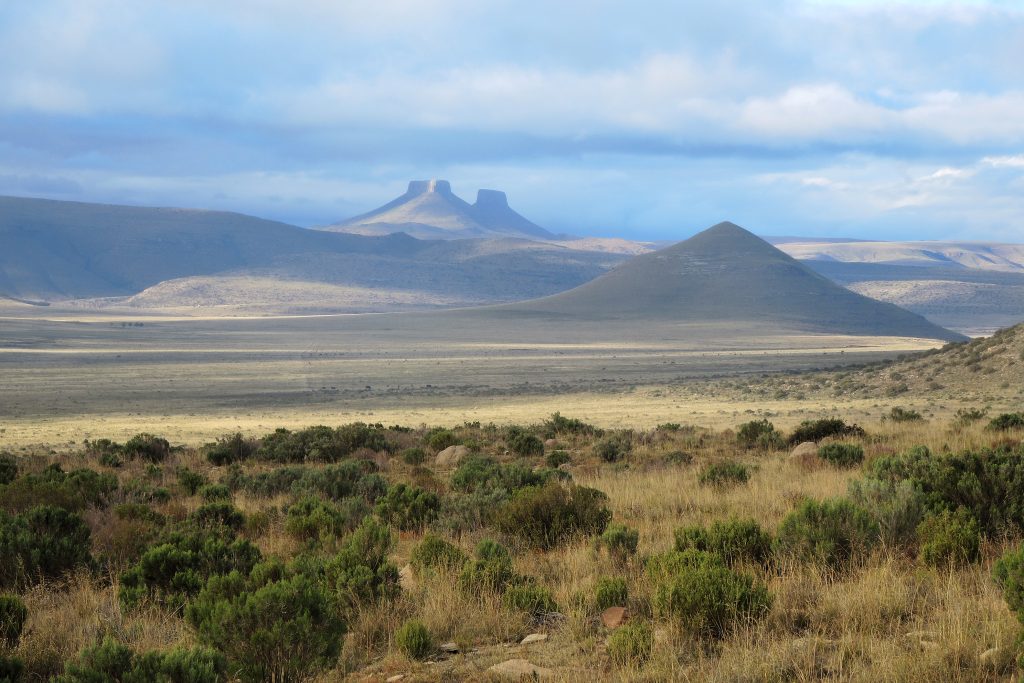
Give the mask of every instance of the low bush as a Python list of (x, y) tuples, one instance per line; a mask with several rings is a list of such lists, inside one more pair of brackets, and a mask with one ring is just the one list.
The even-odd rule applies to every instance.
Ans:
[(322, 561), (316, 572), (323, 577), (323, 581), (333, 592), (340, 606), (346, 609), (372, 604), (380, 600), (391, 599), (399, 592), (398, 569), (387, 558), (395, 543), (390, 528), (371, 516), (366, 516), (354, 531), (344, 538), (335, 554)]
[(966, 509), (960, 508), (954, 512), (948, 510), (926, 517), (916, 529), (920, 545), (919, 558), (923, 563), (932, 566), (961, 565), (976, 561), (979, 556), (981, 534), (977, 522)]
[(359, 520), (353, 520), (336, 504), (311, 496), (306, 496), (287, 508), (285, 527), (286, 532), (298, 541), (324, 543), (343, 534), (347, 530), (353, 528)]
[(27, 616), (27, 610), (21, 598), (15, 595), (0, 595), (0, 644), (11, 650), (16, 648), (21, 636)]
[(1008, 413), (1002, 414), (992, 419), (986, 428), (993, 431), (1005, 431), (1013, 429), (1024, 429), (1024, 413), (1019, 412), (1017, 413)]
[(38, 506), (22, 514), (12, 516), (0, 511), (0, 587), (19, 586), (34, 583), (40, 580), (56, 578), (73, 569), (91, 562), (89, 528), (78, 515), (61, 508), (46, 506)]
[(219, 502), (230, 501), (232, 497), (231, 490), (226, 484), (207, 484), (200, 489), (199, 492), (202, 499), (207, 502)]
[(706, 465), (699, 474), (698, 481), (701, 485), (707, 485), (721, 487), (745, 483), (749, 480), (750, 474), (749, 468), (743, 464), (732, 461), (723, 461)]
[(413, 548), (410, 558), (410, 563), (415, 572), (419, 575), (423, 575), (433, 570), (440, 570), (451, 571), (464, 566), (468, 558), (460, 548), (436, 535), (428, 533), (423, 536), (422, 541)]
[(429, 631), (421, 621), (413, 619), (404, 623), (395, 634), (395, 642), (399, 650), (412, 660), (423, 660), (430, 656), (436, 650), (433, 638)]
[(427, 456), (426, 451), (422, 448), (414, 447), (403, 450), (400, 455), (403, 461), (407, 464), (413, 466), (417, 466), (426, 461)]
[(840, 418), (823, 418), (815, 420), (804, 421), (796, 428), (789, 438), (789, 444), (794, 445), (808, 441), (816, 442), (829, 437), (856, 436), (863, 436), (865, 432), (862, 428), (856, 425), (848, 425)]
[(475, 558), (466, 563), (460, 576), (460, 586), (466, 591), (472, 594), (478, 594), (484, 591), (497, 592), (502, 592), (517, 578), (514, 572), (511, 558), (507, 550), (501, 545), (489, 539), (485, 539), (478, 544), (475, 550)]
[(780, 525), (775, 543), (775, 549), (779, 554), (805, 561), (817, 562), (833, 569), (842, 569), (864, 556), (878, 542), (879, 526), (866, 511), (846, 499), (832, 499), (823, 501), (806, 500), (785, 518)]
[(502, 604), (507, 609), (525, 613), (535, 620), (540, 618), (547, 614), (557, 612), (558, 608), (552, 597), (550, 590), (530, 582), (526, 582), (508, 587), (502, 597)]
[(383, 426), (354, 423), (333, 429), (323, 425), (310, 427), (294, 432), (280, 428), (262, 438), (255, 454), (257, 458), (279, 463), (325, 462), (334, 463), (363, 448), (375, 451), (387, 451), (388, 445)]
[(610, 658), (617, 666), (640, 666), (650, 657), (654, 643), (654, 635), (651, 626), (644, 622), (632, 622), (624, 625), (613, 632), (609, 637), (607, 649)]
[(770, 535), (753, 519), (731, 519), (724, 521), (716, 521), (708, 528), (696, 526), (677, 529), (675, 533), (675, 547), (676, 551), (697, 550), (716, 554), (727, 564), (731, 565), (745, 561), (766, 564), (770, 556), (772, 540)]
[(419, 530), (436, 518), (440, 507), (440, 500), (437, 494), (402, 483), (389, 487), (386, 495), (377, 500), (375, 510), (376, 514), (383, 520), (401, 530)]
[(18, 475), (18, 469), (17, 462), (14, 456), (3, 451), (0, 455), (0, 485), (4, 485), (8, 484), (16, 479)]
[(555, 469), (559, 468), (562, 464), (568, 464), (572, 462), (570, 455), (565, 450), (555, 450), (547, 455), (545, 461), (548, 467)]
[(622, 524), (611, 524), (601, 535), (598, 540), (600, 546), (605, 548), (611, 557), (620, 563), (624, 563), (637, 552), (639, 537), (639, 531)]
[(19, 683), (24, 669), (23, 661), (19, 657), (10, 656), (0, 653), (0, 683)]
[(528, 468), (518, 464), (503, 465), (491, 458), (480, 456), (470, 456), (463, 460), (452, 475), (451, 483), (454, 490), (468, 493), (479, 492), (502, 491), (506, 496), (522, 488), (544, 484), (548, 477), (541, 473), (537, 473)]
[(673, 619), (685, 630), (695, 637), (713, 639), (724, 637), (731, 632), (737, 623), (763, 618), (770, 610), (773, 600), (766, 587), (751, 576), (729, 569), (718, 555), (692, 550), (651, 557), (648, 563), (648, 573), (654, 586), (654, 605), (658, 612)]
[(849, 496), (852, 501), (867, 512), (879, 526), (879, 540), (886, 546), (893, 549), (911, 547), (915, 542), (917, 528), (923, 518), (925, 510), (924, 495), (917, 489), (912, 481), (906, 480), (895, 481), (866, 478), (852, 481), (849, 486)]
[(520, 428), (513, 427), (508, 430), (506, 438), (506, 442), (510, 451), (515, 454), (521, 457), (537, 457), (543, 455), (544, 451), (544, 444), (538, 437)]
[(772, 423), (766, 419), (746, 422), (737, 429), (737, 442), (744, 447), (750, 449), (777, 450), (785, 447), (785, 438), (777, 431)]
[(240, 432), (236, 434), (218, 439), (215, 443), (208, 444), (203, 448), (207, 459), (213, 466), (223, 466), (247, 460), (253, 457), (258, 449), (258, 444), (254, 440), (245, 438)]
[(247, 574), (236, 570), (227, 575), (212, 576), (185, 612), (186, 619), (195, 629), (201, 641), (214, 647), (227, 657), (231, 670), (244, 681), (301, 681), (336, 663), (346, 625), (330, 592), (317, 580), (278, 561), (256, 564)]
[(595, 586), (595, 605), (597, 610), (602, 611), (613, 606), (626, 606), (628, 599), (628, 587), (625, 579), (621, 577), (600, 577)]
[(1024, 544), (1014, 549), (1009, 550), (993, 565), (993, 578), (1001, 590), (1010, 610), (1014, 612), (1019, 620), (1024, 624)]
[(130, 609), (149, 601), (175, 608), (179, 608), (200, 591), (211, 576), (227, 574), (233, 571), (247, 573), (261, 558), (261, 552), (248, 541), (235, 538), (220, 528), (207, 530), (174, 531), (164, 536), (159, 543), (145, 552), (136, 564), (121, 576), (119, 598), (123, 607)]
[[(187, 495), (195, 495), (202, 487), (208, 483), (207, 477), (186, 467), (179, 467), (176, 472), (178, 485)], [(227, 495), (230, 497), (230, 490)]]
[(555, 412), (551, 416), (542, 426), (546, 438), (554, 438), (559, 435), (565, 434), (589, 436), (598, 435), (602, 430), (575, 418), (567, 418), (562, 416), (559, 412)]
[(836, 467), (843, 468), (851, 468), (860, 464), (864, 458), (864, 450), (860, 445), (847, 443), (829, 443), (823, 445), (818, 448), (818, 457)]
[(603, 533), (611, 517), (611, 511), (606, 507), (607, 497), (603, 492), (590, 488), (572, 485), (566, 487), (553, 482), (541, 487), (528, 487), (517, 492), (514, 497), (495, 512), (494, 526), (503, 533), (521, 540), (533, 547), (541, 549), (550, 549), (576, 536), (595, 536)]
[(594, 449), (594, 453), (603, 461), (609, 463), (613, 463), (618, 461), (629, 454), (632, 448), (631, 440), (626, 435), (621, 434), (605, 438), (595, 444)]
[(203, 504), (189, 515), (188, 522), (193, 525), (200, 528), (213, 528), (222, 527), (236, 532), (241, 530), (245, 524), (245, 515), (230, 503), (221, 502)]
[(886, 420), (897, 423), (920, 422), (924, 419), (920, 412), (910, 409), (906, 409), (898, 406), (894, 406), (887, 415), (883, 416), (882, 421)]
[(159, 463), (164, 461), (171, 452), (170, 444), (166, 439), (146, 433), (140, 433), (129, 439), (121, 448), (121, 452), (130, 460), (141, 459), (151, 463)]
[(129, 647), (107, 637), (100, 643), (83, 651), (76, 659), (67, 663), (64, 674), (53, 679), (57, 683), (104, 683), (108, 682), (129, 683), (221, 683), (228, 680), (225, 659), (218, 653), (204, 649), (156, 651), (138, 655)]
[(90, 507), (105, 507), (118, 487), (117, 478), (111, 474), (101, 473), (85, 468), (65, 472), (59, 465), (54, 464), (37, 473), (25, 474), (0, 487), (0, 508), (9, 512), (20, 512), (42, 505), (60, 507), (70, 511), (77, 511)]
[(424, 438), (425, 445), (434, 452), (438, 452), (450, 447), (458, 444), (459, 440), (453, 431), (445, 428), (434, 428), (427, 433)]

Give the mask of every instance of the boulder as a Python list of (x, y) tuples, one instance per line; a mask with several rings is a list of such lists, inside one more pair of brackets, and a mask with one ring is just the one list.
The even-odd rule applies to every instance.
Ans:
[(523, 640), (519, 643), (522, 645), (527, 645), (545, 641), (549, 638), (547, 634), (539, 633), (532, 633), (523, 638)]
[(558, 444), (557, 440), (553, 438), (547, 439), (544, 443), (545, 448), (548, 449), (557, 448)]
[(386, 679), (386, 683), (396, 683), (402, 680), (406, 677), (406, 674), (397, 674), (391, 676)]
[(457, 465), (470, 451), (468, 447), (461, 445), (455, 445), (444, 449), (438, 453), (435, 459), (436, 464), (440, 466), (450, 466)]
[(537, 666), (524, 659), (510, 659), (492, 666), (488, 668), (488, 672), (509, 680), (519, 681), (524, 678), (533, 679), (549, 678), (553, 676), (554, 672), (550, 669)]
[(412, 590), (416, 585), (416, 581), (413, 568), (412, 568), (411, 564), (407, 564), (401, 568), (399, 572), (399, 584), (403, 590)]
[(617, 628), (627, 621), (630, 615), (627, 607), (616, 606), (607, 608), (602, 614), (601, 619), (602, 623), (606, 628), (611, 629)]
[(460, 650), (455, 642), (447, 642), (439, 645), (439, 650), (445, 653), (450, 654), (457, 654)]
[(791, 452), (790, 457), (794, 459), (801, 459), (810, 456), (817, 457), (818, 448), (816, 443), (811, 441), (805, 441), (796, 446)]

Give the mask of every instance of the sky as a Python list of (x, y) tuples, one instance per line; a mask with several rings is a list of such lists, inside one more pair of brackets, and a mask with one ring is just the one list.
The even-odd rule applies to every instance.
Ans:
[(514, 208), (553, 232), (676, 240), (725, 219), (762, 234), (901, 239), (1024, 241), (1024, 1), (749, 0), (608, 2), (603, 0), (238, 0), (7, 0), (0, 10), (0, 194), (87, 201), (234, 210), (306, 226), (324, 225), (371, 209), (402, 193), (410, 179), (448, 178), (455, 192), (472, 202), (478, 188), (505, 189)]

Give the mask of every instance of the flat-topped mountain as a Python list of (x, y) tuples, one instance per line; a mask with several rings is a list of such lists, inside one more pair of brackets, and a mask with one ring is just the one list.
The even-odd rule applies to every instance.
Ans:
[(552, 314), (581, 318), (677, 320), (681, 322), (706, 322), (735, 321), (770, 322), (786, 328), (831, 333), (897, 336), (957, 340), (965, 338), (897, 306), (871, 299), (841, 287), (741, 227), (726, 221), (673, 246), (635, 257), (603, 275), (572, 290), (538, 300), (503, 306), (502, 310)]
[(383, 235), (400, 232), (422, 239), (443, 239), (509, 237), (549, 240), (555, 239), (555, 235), (528, 220), (510, 207), (504, 192), (486, 189), (479, 190), (476, 202), (471, 205), (453, 193), (447, 180), (420, 180), (410, 182), (406, 193), (377, 209), (323, 228), (327, 231), (352, 233), (364, 235)]

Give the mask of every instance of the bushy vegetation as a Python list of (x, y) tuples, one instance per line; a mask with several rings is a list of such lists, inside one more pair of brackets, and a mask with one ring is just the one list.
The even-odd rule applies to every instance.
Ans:
[(740, 425), (737, 432), (737, 442), (747, 449), (777, 450), (785, 447), (785, 439), (781, 433), (777, 431), (772, 423), (766, 419), (751, 421)]
[(898, 406), (894, 406), (887, 415), (883, 416), (883, 421), (887, 420), (893, 422), (899, 423), (914, 422), (918, 422), (923, 421), (923, 417), (920, 412), (910, 409), (903, 408)]
[(846, 499), (832, 499), (824, 501), (806, 500), (801, 504), (781, 522), (775, 542), (775, 551), (786, 557), (815, 562), (834, 569), (845, 569), (857, 560), (864, 557), (878, 541), (879, 527), (866, 511)]
[(1005, 431), (1013, 429), (1024, 429), (1024, 413), (1018, 412), (1016, 413), (1008, 413), (1002, 414), (992, 419), (987, 427), (994, 431)]
[(599, 545), (607, 550), (608, 554), (615, 560), (621, 564), (626, 562), (629, 558), (636, 554), (639, 540), (639, 531), (622, 524), (610, 524), (599, 538)]
[(373, 451), (390, 451), (385, 428), (381, 425), (369, 425), (362, 423), (353, 423), (336, 428), (321, 426), (310, 427), (294, 432), (281, 428), (263, 437), (254, 454), (256, 458), (278, 463), (337, 462), (361, 449), (367, 449)]
[(222, 438), (213, 443), (207, 445), (204, 450), (208, 461), (214, 466), (223, 466), (247, 460), (255, 455), (259, 446), (255, 440), (245, 438), (240, 432), (230, 436)]
[(56, 683), (99, 683), (108, 681), (122, 683), (222, 683), (228, 680), (226, 662), (220, 654), (209, 649), (173, 650), (163, 652), (153, 651), (138, 655), (130, 648), (108, 637), (95, 646), (84, 650), (75, 660), (68, 663), (64, 674), (54, 679)]
[(474, 594), (479, 594), (485, 591), (496, 592), (503, 592), (517, 577), (514, 571), (510, 554), (505, 547), (489, 539), (485, 539), (480, 542), (475, 549), (474, 558), (466, 563), (460, 576), (460, 584), (463, 589)]
[(421, 575), (434, 570), (445, 570), (450, 571), (464, 566), (468, 558), (462, 550), (453, 544), (434, 534), (426, 533), (422, 541), (412, 550), (410, 557), (410, 563), (416, 573)]
[(512, 585), (505, 592), (502, 597), (504, 608), (528, 614), (532, 619), (537, 619), (547, 614), (557, 612), (558, 608), (549, 590), (532, 582), (527, 581), (517, 585)]
[(981, 533), (977, 522), (965, 508), (959, 508), (955, 511), (945, 510), (925, 518), (917, 528), (917, 533), (920, 545), (919, 558), (923, 563), (933, 566), (941, 566), (970, 563), (977, 560), (979, 556)]
[(750, 469), (745, 465), (732, 461), (723, 461), (708, 464), (701, 470), (698, 480), (700, 484), (718, 487), (723, 487), (745, 483), (750, 479)]
[(0, 645), (13, 649), (18, 645), (27, 617), (27, 610), (21, 598), (16, 595), (6, 595), (0, 594)]
[(625, 579), (621, 577), (600, 577), (597, 582), (594, 591), (594, 597), (596, 609), (602, 611), (613, 606), (626, 606), (628, 599), (628, 587)]
[(134, 436), (125, 443), (121, 449), (121, 453), (130, 460), (139, 459), (153, 463), (163, 462), (171, 452), (170, 444), (166, 439), (146, 433), (142, 433)]
[(803, 421), (788, 438), (789, 444), (794, 445), (808, 441), (817, 442), (828, 437), (863, 436), (865, 431), (857, 425), (848, 425), (841, 418), (824, 418), (815, 420)]
[(620, 666), (634, 666), (642, 664), (650, 657), (654, 642), (654, 635), (651, 626), (644, 622), (635, 622), (624, 625), (611, 634), (608, 641), (608, 653), (613, 662)]
[(74, 568), (91, 563), (89, 528), (79, 516), (62, 508), (43, 505), (33, 508), (25, 513), (12, 516), (0, 511), (0, 587), (17, 587), (43, 580), (57, 578)]
[(765, 564), (769, 559), (772, 547), (772, 538), (754, 519), (731, 519), (715, 522), (708, 528), (694, 526), (677, 529), (675, 533), (675, 551), (695, 550), (714, 554), (730, 565), (742, 562)]
[(14, 456), (8, 453), (0, 452), (0, 486), (8, 484), (15, 480), (18, 474), (18, 466)]
[(79, 511), (89, 507), (104, 507), (119, 486), (117, 478), (109, 474), (102, 474), (90, 469), (81, 468), (66, 472), (56, 463), (37, 473), (26, 473), (11, 480), (8, 484), (0, 486), (0, 510), (11, 512), (22, 512), (41, 505), (61, 508), (71, 511)]
[(857, 444), (835, 442), (822, 445), (818, 449), (818, 457), (834, 466), (842, 468), (850, 468), (855, 467), (861, 463), (864, 459), (864, 448)]
[(401, 530), (421, 529), (436, 518), (440, 505), (439, 497), (435, 494), (403, 483), (390, 486), (385, 496), (378, 499), (375, 510), (377, 515), (383, 520)]
[(503, 533), (521, 540), (533, 547), (541, 549), (550, 549), (575, 537), (601, 535), (611, 518), (611, 513), (606, 506), (607, 498), (603, 493), (591, 488), (571, 485), (567, 487), (553, 481), (543, 486), (523, 488), (509, 501), (496, 511), (493, 526)]
[(399, 649), (410, 658), (416, 660), (425, 659), (433, 653), (435, 649), (434, 641), (428, 629), (421, 621), (413, 619), (404, 623), (395, 634), (395, 642)]

